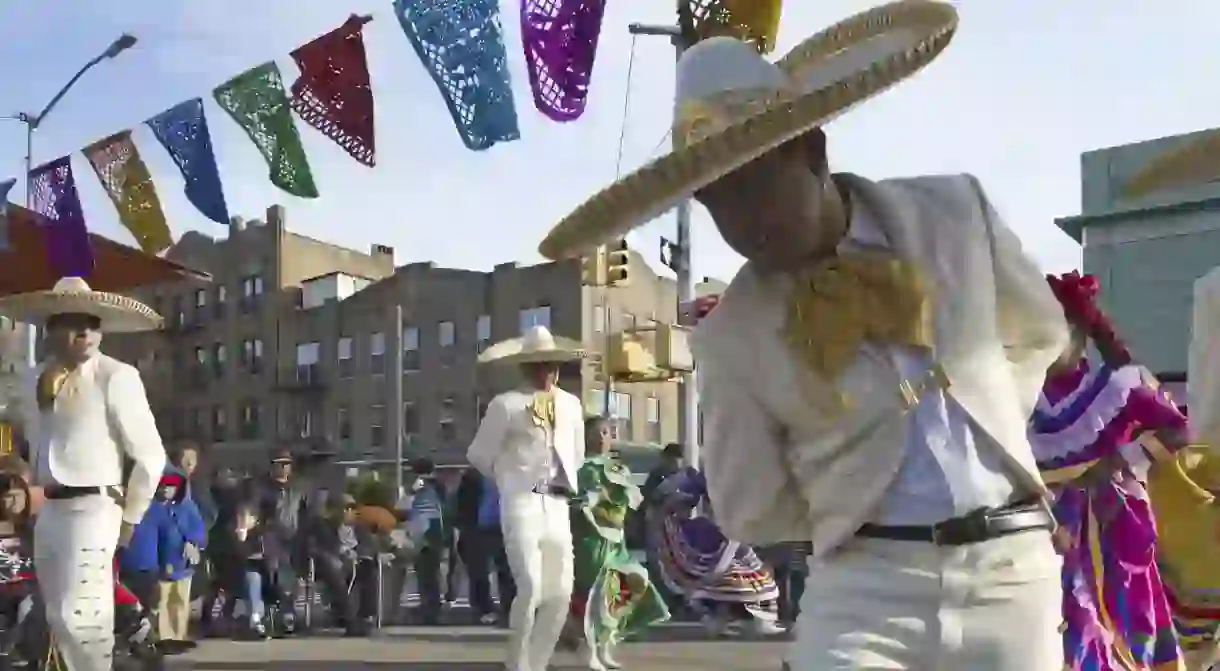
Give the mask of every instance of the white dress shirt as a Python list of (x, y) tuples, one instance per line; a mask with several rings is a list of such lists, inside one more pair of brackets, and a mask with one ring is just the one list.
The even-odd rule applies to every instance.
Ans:
[[(974, 422), (960, 405), (940, 389), (930, 388), (922, 394), (907, 416), (903, 448), (905, 455), (899, 472), (882, 499), (872, 522), (884, 525), (930, 525), (943, 520), (964, 515), (978, 508), (1002, 506), (1012, 498), (1016, 486), (1003, 467), (1000, 447), (984, 432), (978, 430)], [(921, 379), (934, 362), (927, 350), (906, 346), (887, 346), (865, 343), (859, 356), (889, 359), (905, 380)], [(866, 208), (854, 202), (849, 236), (840, 246), (841, 251), (888, 250), (889, 246), (874, 217)]]

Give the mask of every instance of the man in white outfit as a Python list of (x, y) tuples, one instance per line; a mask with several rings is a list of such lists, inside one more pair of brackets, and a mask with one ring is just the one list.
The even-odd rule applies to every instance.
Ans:
[[(26, 323), (45, 323), (47, 359), (18, 399), (16, 416), (28, 441), (35, 484), (45, 488), (46, 500), (39, 511), (34, 534), (34, 559), (48, 623), (61, 659), (68, 671), (111, 671), (114, 645), (113, 560), (117, 545), (125, 545), (150, 504), (166, 464), (166, 455), (137, 369), (100, 353), (101, 330), (128, 332), (160, 328), (161, 318), (147, 306), (125, 296), (93, 291), (80, 278), (64, 278), (51, 290), (0, 298), (0, 314)], [(125, 460), (130, 463), (131, 472), (124, 492), (122, 480)]]
[(532, 327), (524, 336), (493, 345), (480, 357), (480, 361), (519, 365), (525, 382), (518, 388), (498, 395), (490, 403), (467, 455), (471, 464), (483, 474), (494, 479), (501, 498), (500, 514), (506, 554), (518, 590), (510, 610), (510, 634), (507, 664), (508, 671), (546, 671), (567, 617), (573, 584), (573, 552), (568, 502), (584, 457), (583, 411), (580, 399), (556, 386), (561, 363), (583, 357), (579, 343), (552, 336), (545, 327)]
[(723, 36), (687, 48), (678, 66), (679, 101), (673, 134), (679, 149), (595, 195), (553, 230), (539, 249), (548, 258), (576, 257), (663, 212), (679, 199), (692, 195), (706, 207), (726, 242), (748, 260), (695, 335), (704, 420), (703, 462), (717, 521), (732, 539), (762, 545), (788, 541), (811, 542), (810, 572), (788, 664), (794, 670), (885, 669), (924, 671), (1058, 671), (1062, 668), (1060, 562), (1050, 541), (1053, 523), (1025, 427), (1049, 366), (1063, 350), (1069, 336), (1062, 312), (1039, 271), (991, 206), (976, 178), (964, 175), (874, 181), (829, 171), (823, 124), (922, 68), (946, 47), (958, 24), (953, 7), (928, 0), (904, 0), (862, 13), (807, 39), (774, 65), (745, 43)]

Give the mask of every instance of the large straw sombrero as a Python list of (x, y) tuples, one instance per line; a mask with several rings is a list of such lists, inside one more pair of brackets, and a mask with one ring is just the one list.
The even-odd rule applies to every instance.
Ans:
[(579, 342), (571, 339), (555, 336), (544, 326), (535, 326), (528, 330), (523, 336), (500, 342), (490, 347), (479, 356), (479, 363), (496, 363), (515, 364), (572, 361), (586, 357), (588, 353)]
[(858, 14), (808, 38), (776, 63), (768, 62), (754, 47), (730, 37), (714, 37), (690, 47), (679, 60), (677, 76), (677, 105), (673, 130), (674, 150), (599, 192), (558, 223), (539, 246), (541, 255), (553, 259), (576, 257), (658, 216), (698, 190), (777, 147), (824, 124), (858, 104), (890, 88), (927, 65), (949, 44), (958, 24), (955, 8), (933, 0), (901, 0)]
[(97, 317), (101, 322), (103, 330), (110, 332), (133, 332), (159, 329), (164, 321), (154, 310), (139, 301), (122, 295), (105, 292), (92, 291), (82, 278), (68, 277), (59, 280), (52, 289), (8, 296), (0, 299), (0, 314), (21, 322), (40, 324), (52, 315), (70, 313), (88, 314)]

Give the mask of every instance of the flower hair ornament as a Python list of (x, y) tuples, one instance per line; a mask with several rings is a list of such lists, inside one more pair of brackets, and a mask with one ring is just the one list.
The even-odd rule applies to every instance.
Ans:
[(1062, 306), (1066, 317), (1069, 322), (1081, 328), (1094, 343), (1107, 364), (1118, 367), (1130, 364), (1132, 360), (1130, 353), (1116, 333), (1110, 320), (1097, 304), (1097, 297), (1100, 291), (1100, 285), (1096, 277), (1073, 271), (1060, 275), (1047, 275), (1046, 278), (1051, 290)]

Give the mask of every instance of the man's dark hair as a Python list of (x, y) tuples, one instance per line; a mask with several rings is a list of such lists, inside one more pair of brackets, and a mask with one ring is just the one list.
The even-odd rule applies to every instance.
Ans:
[(430, 459), (424, 458), (420, 458), (413, 461), (411, 465), (412, 472), (420, 476), (432, 475), (435, 471), (435, 465)]
[(182, 460), (186, 453), (190, 452), (194, 452), (197, 457), (201, 455), (201, 450), (199, 446), (193, 443), (184, 443), (174, 448), (169, 456), (170, 463), (174, 466), (180, 468), (182, 464)]
[(89, 329), (97, 331), (101, 329), (101, 319), (93, 315), (78, 313), (60, 313), (58, 314), (50, 315), (45, 322), (46, 329), (51, 330), (60, 326), (66, 321), (74, 320), (79, 317), (87, 317), (86, 321)]
[(684, 459), (684, 447), (679, 443), (669, 443), (663, 448), (662, 453), (665, 457), (676, 460)]

